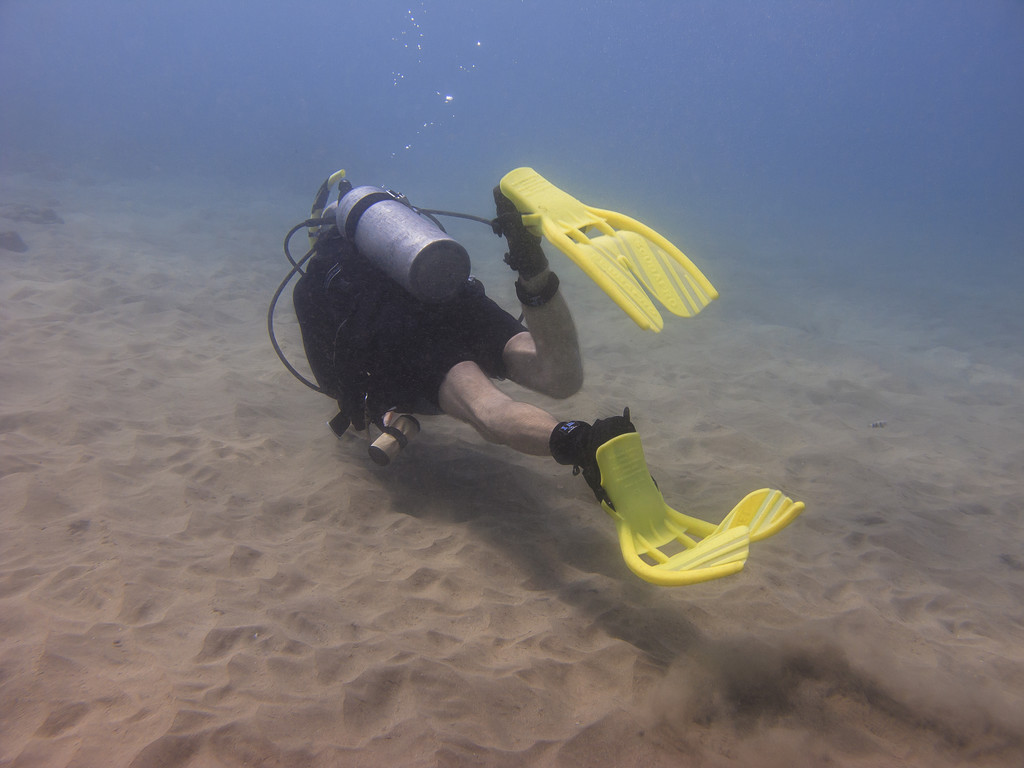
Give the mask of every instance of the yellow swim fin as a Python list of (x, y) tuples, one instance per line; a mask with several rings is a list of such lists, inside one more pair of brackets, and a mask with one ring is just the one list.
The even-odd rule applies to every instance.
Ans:
[(600, 484), (608, 498), (601, 506), (615, 521), (624, 560), (630, 569), (643, 580), (662, 586), (688, 585), (731, 575), (741, 570), (747, 560), (750, 542), (762, 539), (775, 533), (794, 519), (805, 508), (802, 502), (794, 502), (779, 491), (765, 489), (751, 493), (717, 525), (682, 514), (666, 504), (648, 469), (639, 436), (635, 431), (611, 438), (596, 450), (596, 460), (601, 473)]
[(780, 491), (766, 488), (751, 492), (717, 525), (695, 518), (683, 515), (690, 529), (698, 536), (709, 536), (729, 528), (742, 525), (749, 529), (751, 542), (757, 542), (776, 534), (787, 526), (801, 514), (805, 507), (804, 502), (795, 502)]
[(629, 568), (643, 580), (664, 586), (693, 584), (733, 574), (742, 569), (748, 555), (749, 532), (746, 526), (738, 525), (707, 535), (699, 542), (690, 535), (690, 523), (684, 515), (667, 506), (648, 469), (638, 433), (630, 432), (611, 439), (597, 449), (596, 455), (601, 474), (601, 485), (610, 501), (602, 501), (602, 507), (614, 519), (624, 560)]
[(685, 317), (694, 316), (719, 294), (695, 265), (673, 244), (649, 227), (623, 214), (587, 206), (546, 180), (531, 168), (523, 167), (509, 172), (500, 180), (500, 189), (523, 215), (523, 222), (535, 234), (546, 238), (570, 258), (618, 304), (640, 327), (657, 332), (665, 325), (661, 315), (651, 300), (651, 295), (673, 314)]

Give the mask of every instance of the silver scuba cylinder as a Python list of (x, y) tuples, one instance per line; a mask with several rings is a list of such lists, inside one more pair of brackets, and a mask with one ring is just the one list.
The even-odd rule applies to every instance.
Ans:
[(338, 229), (365, 257), (415, 296), (426, 301), (441, 301), (452, 297), (468, 279), (471, 267), (469, 254), (463, 246), (408, 206), (380, 187), (360, 186), (350, 190), (339, 201), (335, 214)]

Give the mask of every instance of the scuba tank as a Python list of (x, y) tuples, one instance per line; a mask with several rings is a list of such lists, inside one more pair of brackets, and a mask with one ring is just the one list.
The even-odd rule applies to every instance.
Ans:
[(359, 252), (417, 298), (430, 302), (443, 301), (452, 297), (465, 283), (469, 276), (471, 267), (469, 254), (463, 246), (417, 212), (400, 197), (379, 187), (360, 186), (348, 190), (338, 201), (335, 211), (336, 224), (343, 236), (354, 244)]

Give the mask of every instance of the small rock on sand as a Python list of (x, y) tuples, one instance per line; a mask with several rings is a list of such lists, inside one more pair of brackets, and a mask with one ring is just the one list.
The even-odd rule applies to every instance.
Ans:
[(0, 232), (0, 249), (21, 253), (25, 252), (29, 249), (27, 245), (15, 230)]

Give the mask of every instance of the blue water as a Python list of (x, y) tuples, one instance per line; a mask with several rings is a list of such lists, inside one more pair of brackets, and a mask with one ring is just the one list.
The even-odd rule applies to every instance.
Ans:
[[(1004, 0), (633, 0), (396, 0), (282, 2), (230, 0), (0, 0), (0, 180), (18, 175), (51, 186), (66, 228), (0, 216), (32, 246), (24, 256), (3, 251), (5, 332), (18, 375), (6, 390), (12, 475), (35, 473), (24, 491), (5, 599), (21, 600), (20, 584), (49, 579), (24, 599), (47, 624), (46, 654), (36, 652), (37, 625), (12, 610), (11, 690), (53, 697), (52, 711), (12, 693), (4, 722), (63, 751), (80, 716), (85, 738), (108, 747), (107, 725), (188, 759), (212, 727), (260, 732), (269, 720), (318, 748), (370, 739), (361, 707), (401, 675), (425, 702), (426, 730), (450, 727), (435, 670), (460, 646), (497, 665), (451, 676), (451, 699), (509, 680), (542, 692), (533, 722), (501, 696), (455, 726), (477, 731), (493, 720), (518, 738), (561, 718), (562, 728), (535, 737), (599, 748), (642, 741), (608, 722), (601, 739), (576, 738), (567, 718), (599, 699), (663, 676), (646, 661), (676, 662), (669, 704), (694, 688), (745, 729), (744, 709), (786, 716), (841, 754), (870, 755), (871, 738), (904, 755), (901, 738), (934, 739), (959, 764), (1002, 743), (1008, 766), (1019, 764), (1020, 634), (1021, 404), (1024, 344), (1024, 2)], [(636, 215), (680, 244), (723, 294), (701, 317), (646, 335), (581, 290), (582, 276), (556, 261), (581, 326), (589, 388), (558, 417), (596, 419), (631, 405), (665, 496), (720, 515), (740, 493), (770, 483), (808, 502), (808, 514), (751, 558), (750, 579), (653, 597), (621, 570), (611, 528), (578, 479), (498, 454), (434, 421), (392, 474), (366, 475), (364, 448), (335, 442), (319, 422), (334, 406), (285, 377), (263, 338), (264, 304), (286, 270), (278, 243), (326, 175), (343, 166), (354, 182), (394, 186), (418, 204), (489, 215), (498, 178), (527, 164), (585, 201)], [(166, 743), (160, 706), (130, 693), (116, 702), (93, 649), (120, 626), (93, 609), (113, 603), (125, 573), (125, 621), (141, 626), (124, 679), (181, 709)], [(204, 665), (263, 618), (276, 636), (311, 639), (231, 651), (233, 694)], [(778, 633), (788, 618), (809, 644), (826, 625), (832, 639), (798, 665), (781, 639), (764, 656), (760, 629)], [(299, 658), (366, 664), (351, 693), (340, 672), (310, 694)], [(488, 290), (512, 300), (512, 275), (499, 263), (500, 242), (488, 235)], [(518, 663), (505, 641), (539, 615), (550, 628), (521, 642), (534, 648)], [(593, 629), (636, 645), (641, 662), (604, 655)], [(378, 748), (407, 727), (381, 697)], [(286, 347), (301, 349), (286, 300), (277, 314)], [(78, 214), (75, 197), (92, 189), (121, 191)], [(681, 733), (709, 719), (703, 705), (675, 716)], [(179, 660), (153, 662), (167, 635), (182, 648)], [(90, 237), (82, 263), (65, 252), (78, 230)], [(730, 645), (724, 618), (744, 622), (749, 635)], [(200, 581), (228, 605), (213, 620)], [(75, 715), (79, 699), (102, 703), (102, 717)], [(239, 190), (220, 210), (182, 212)], [(401, 582), (369, 562), (409, 566)], [(90, 219), (98, 209), (123, 217), (107, 228)], [(669, 742), (713, 753), (714, 739)], [(265, 228), (243, 240), (238, 230), (258, 217)], [(877, 648), (863, 682), (851, 672)], [(624, 681), (606, 687), (605, 658)], [(154, 663), (163, 688), (137, 671)], [(157, 205), (173, 192), (165, 222)]]
[(942, 271), (942, 284), (965, 279), (974, 286), (1024, 284), (1024, 2), (766, 2), (675, 2), (547, 1), (347, 2), (137, 1), (9, 0), (0, 4), (0, 141), (4, 168), (23, 167), (41, 159), (97, 172), (159, 178), (186, 171), (305, 193), (336, 167), (346, 167), (357, 181), (398, 186), (421, 203), (488, 212), (488, 190), (507, 169), (528, 163), (588, 201), (641, 213), (699, 252), (723, 246), (761, 260), (802, 253), (815, 270), (879, 284)]

